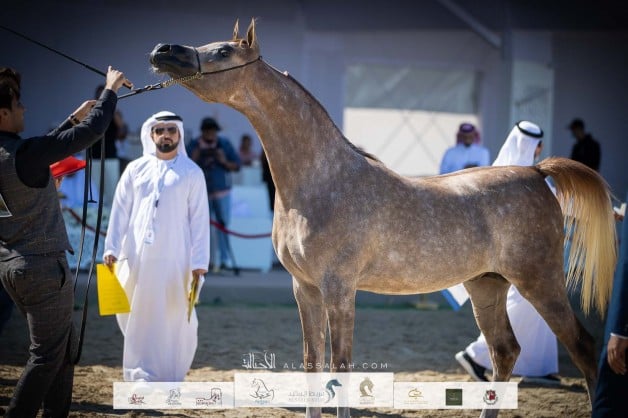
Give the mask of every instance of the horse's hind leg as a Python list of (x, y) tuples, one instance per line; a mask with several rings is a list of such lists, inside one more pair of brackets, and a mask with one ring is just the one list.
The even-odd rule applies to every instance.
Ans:
[[(322, 294), (318, 288), (299, 281), (293, 275), (293, 289), (298, 308), (302, 326), (303, 336), (303, 357), (305, 372), (314, 372), (319, 373), (323, 371), (325, 355), (325, 341), (327, 318), (323, 303)], [(306, 407), (306, 417), (311, 418), (321, 418), (321, 407)]]
[(542, 286), (528, 281), (517, 285), (519, 291), (534, 307), (547, 323), (559, 340), (568, 351), (573, 362), (582, 372), (586, 381), (590, 400), (592, 403), (597, 377), (597, 367), (594, 340), (581, 324), (574, 313), (568, 300), (563, 271), (558, 267), (553, 273), (542, 279)]
[[(493, 365), (493, 381), (508, 381), (521, 348), (517, 341), (509, 321), (506, 309), (506, 298), (510, 284), (501, 275), (490, 273), (464, 283), (472, 302), (474, 314), (478, 325), (485, 337)], [(497, 417), (499, 410), (495, 409), (486, 409), (482, 411), (481, 417)]]

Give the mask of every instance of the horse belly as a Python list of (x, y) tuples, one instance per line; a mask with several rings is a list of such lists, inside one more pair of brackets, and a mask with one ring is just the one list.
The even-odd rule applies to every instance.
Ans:
[(432, 293), (455, 285), (464, 280), (454, 279), (447, 280), (431, 279), (426, 278), (422, 280), (420, 279), (400, 279), (387, 279), (374, 281), (360, 282), (356, 290), (366, 291), (379, 294), (392, 295), (406, 295), (428, 293)]

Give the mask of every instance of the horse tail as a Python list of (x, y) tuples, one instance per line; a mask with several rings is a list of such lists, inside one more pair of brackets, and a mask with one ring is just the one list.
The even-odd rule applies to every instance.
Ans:
[(557, 188), (556, 195), (564, 216), (565, 238), (566, 246), (571, 235), (571, 244), (566, 272), (567, 278), (567, 286), (571, 290), (581, 285), (581, 305), (585, 313), (589, 313), (592, 303), (603, 317), (612, 289), (613, 276), (617, 257), (617, 245), (615, 225), (611, 202), (611, 193), (607, 183), (597, 172), (578, 162), (565, 158), (553, 157), (542, 161), (535, 166), (545, 176), (551, 176)]

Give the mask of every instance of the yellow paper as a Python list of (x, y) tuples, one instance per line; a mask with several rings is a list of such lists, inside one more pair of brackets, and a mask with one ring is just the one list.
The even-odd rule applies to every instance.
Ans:
[(191, 289), (188, 295), (188, 302), (187, 317), (189, 323), (190, 321), (192, 312), (194, 307), (197, 302), (199, 289), (202, 284), (198, 282), (201, 280), (199, 275), (193, 273), (193, 277), (191, 285)]
[(101, 316), (117, 314), (118, 313), (126, 313), (130, 312), (130, 305), (126, 294), (114, 272), (107, 266), (103, 264), (97, 264), (97, 284), (99, 311)]

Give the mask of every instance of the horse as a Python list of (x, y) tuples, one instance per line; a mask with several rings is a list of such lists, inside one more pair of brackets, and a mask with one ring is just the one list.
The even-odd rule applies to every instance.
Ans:
[[(494, 381), (508, 381), (520, 349), (507, 317), (505, 300), (509, 286), (513, 284), (544, 318), (585, 377), (590, 402), (596, 382), (594, 341), (575, 316), (567, 297), (567, 286), (581, 286), (581, 304), (586, 313), (593, 305), (602, 313), (610, 296), (617, 251), (609, 188), (599, 174), (577, 162), (555, 156), (530, 167), (513, 166), (473, 168), (446, 175), (412, 179), (398, 175), (373, 156), (354, 146), (340, 131), (321, 104), (295, 78), (272, 67), (262, 59), (253, 18), (244, 37), (240, 37), (237, 21), (231, 39), (198, 47), (170, 44), (157, 44), (148, 58), (155, 72), (168, 75), (206, 102), (226, 104), (245, 115), (254, 127), (263, 146), (277, 190), (276, 195), (272, 239), (279, 260), (291, 275), (303, 333), (303, 357), (307, 372), (321, 372), (324, 364), (326, 331), (330, 332), (330, 371), (348, 372), (352, 359), (356, 290), (395, 295), (434, 292), (462, 282), (469, 294), (477, 324), (485, 336), (491, 353)], [(567, 281), (562, 267), (565, 230), (573, 232)], [(321, 408), (307, 407), (306, 417), (321, 417)], [(558, 188), (556, 197), (545, 184), (550, 175)], [(349, 407), (338, 408), (337, 417), (350, 416)], [(497, 416), (497, 410), (483, 410), (482, 416)]]

